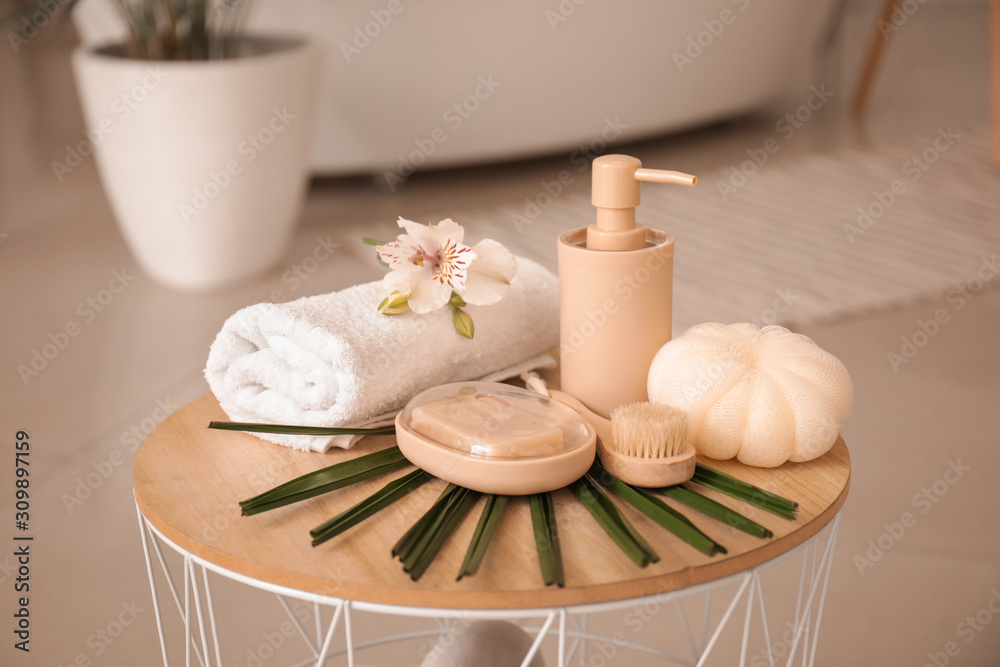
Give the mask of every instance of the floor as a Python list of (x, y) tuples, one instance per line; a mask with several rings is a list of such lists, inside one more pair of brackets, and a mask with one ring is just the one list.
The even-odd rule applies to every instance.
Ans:
[[(288, 297), (326, 292), (379, 277), (377, 268), (358, 262), (359, 252), (322, 264), (294, 291), (280, 277), (312, 252), (317, 235), (351, 235), (337, 221), (378, 221), (388, 233), (400, 212), (416, 219), (444, 208), (517, 204), (564, 167), (565, 156), (414, 176), (396, 194), (383, 193), (364, 177), (314, 181), (298, 235), (282, 266), (256, 280), (223, 292), (199, 295), (171, 292), (148, 281), (134, 266), (109, 210), (91, 160), (56, 183), (48, 166), (83, 129), (68, 64), (72, 34), (42, 34), (19, 56), (0, 48), (0, 285), (0, 312), (4, 313), (3, 427), (9, 438), (21, 428), (31, 432), (31, 596), (32, 652), (19, 653), (5, 630), (0, 663), (15, 665), (156, 665), (159, 650), (131, 495), (131, 461), (138, 443), (166, 414), (207, 391), (201, 372), (210, 342), (226, 317), (243, 305), (264, 300), (277, 287)], [(843, 432), (853, 458), (852, 489), (843, 517), (817, 665), (996, 667), (1000, 662), (1000, 621), (992, 623), (1000, 593), (1000, 531), (993, 510), (1000, 505), (1000, 488), (991, 474), (1000, 468), (1000, 381), (1000, 290), (975, 295), (909, 362), (893, 370), (886, 358), (944, 303), (943, 297), (912, 308), (802, 331), (845, 362), (855, 381), (855, 407)], [(850, 5), (828, 49), (813, 63), (814, 81), (830, 81), (836, 97), (773, 159), (931, 132), (942, 125), (985, 126), (988, 121), (986, 3), (923, 5), (889, 46), (865, 122), (854, 122), (848, 110), (852, 87), (876, 17), (874, 5)], [(646, 163), (702, 173), (739, 163), (747, 147), (759, 145), (790, 102), (782, 101), (752, 117), (615, 149), (638, 156)], [(218, 601), (245, 634), (228, 647), (240, 665), (261, 664), (260, 649), (281, 609), (254, 610), (239, 587), (220, 585)], [(9, 619), (14, 607), (15, 558), (6, 547), (0, 559), (3, 615)], [(16, 369), (48, 342), (65, 342), (38, 375), (23, 380)], [(377, 664), (416, 664), (415, 652), (370, 659)], [(3, 517), (13, 517), (14, 487), (3, 487)], [(302, 656), (277, 652), (269, 664), (289, 664)], [(602, 620), (609, 633), (622, 624), (621, 616)], [(68, 325), (80, 328), (72, 337), (60, 337)]]

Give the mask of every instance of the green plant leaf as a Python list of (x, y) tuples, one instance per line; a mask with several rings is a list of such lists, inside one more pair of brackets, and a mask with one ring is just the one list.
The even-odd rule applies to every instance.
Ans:
[(487, 498), (483, 510), (460, 569), (457, 580), (461, 580), (464, 576), (472, 576), (477, 572), (508, 503), (508, 497), (500, 495), (490, 494)]
[(565, 580), (554, 507), (551, 492), (541, 494), (534, 494), (529, 497), (529, 503), (534, 534), (542, 578), (546, 586), (555, 584), (561, 587), (565, 587)]
[(410, 465), (409, 461), (404, 457), (398, 447), (393, 446), (389, 448), (330, 466), (301, 476), (239, 503), (244, 516), (249, 516), (285, 506), (357, 483), (361, 481), (392, 472)]
[(767, 499), (777, 505), (784, 506), (795, 510), (799, 507), (798, 503), (774, 493), (748, 483), (742, 481), (726, 473), (701, 463), (696, 463), (696, 474), (703, 477), (715, 479), (726, 482), (737, 488), (742, 489), (748, 493), (753, 493)]
[(764, 539), (773, 537), (773, 533), (768, 529), (724, 505), (693, 490), (680, 485), (658, 489), (658, 492), (710, 517), (751, 535)]
[(280, 434), (306, 435), (390, 435), (395, 433), (395, 426), (390, 426), (374, 428), (357, 428), (323, 427), (238, 422), (218, 421), (211, 421), (207, 427), (213, 429)]
[(608, 496), (601, 490), (600, 486), (594, 484), (592, 480), (584, 478), (590, 489), (599, 503), (604, 509), (609, 514), (619, 523), (630, 537), (643, 552), (648, 560), (652, 563), (659, 562), (659, 556), (643, 538), (627, 519), (622, 515), (618, 509)]
[(459, 487), (454, 484), (448, 484), (435, 502), (407, 532), (397, 541), (392, 550), (392, 555), (405, 562), (415, 550), (424, 548), (430, 540), (429, 534), (443, 519), (443, 513), (453, 494)]
[(409, 573), (413, 581), (419, 580), (438, 554), (446, 541), (459, 525), (475, 504), (481, 494), (465, 488), (456, 488), (441, 514), (441, 521), (436, 525), (425, 546), (421, 548), (418, 540), (418, 554), (411, 553), (404, 565), (404, 571)]
[(312, 546), (317, 546), (336, 536), (382, 510), (434, 478), (423, 470), (417, 469), (407, 475), (391, 482), (364, 500), (320, 525), (310, 531), (312, 539)]
[(671, 508), (659, 499), (640, 488), (633, 487), (619, 480), (595, 462), (589, 473), (592, 482), (596, 481), (610, 490), (621, 498), (696, 549), (709, 556), (719, 553), (726, 553), (726, 549), (703, 532), (681, 513)]
[(481, 494), (450, 483), (431, 507), (397, 542), (392, 551), (393, 556), (398, 556), (403, 563), (403, 568), (414, 581), (419, 580), (450, 536), (478, 499)]
[[(372, 246), (378, 247), (386, 244), (380, 241), (366, 237), (362, 238), (362, 243)], [(383, 260), (380, 254), (376, 250), (376, 258), (379, 264), (384, 267), (388, 269), (389, 264)]]
[[(224, 8), (204, 1), (182, 2), (170, 2), (160, 0), (156, 2), (113, 2), (125, 31), (124, 42), (126, 55), (130, 58), (144, 60), (199, 60), (235, 57), (245, 34), (246, 18), (250, 2), (227, 2)], [(78, 4), (78, 0), (60, 0), (60, 3), (29, 2), (0, 20), (0, 26), (5, 27), (10, 23), (21, 21), (23, 17), (41, 12), (48, 17), (46, 22), (65, 24)]]
[(576, 497), (611, 538), (628, 557), (641, 567), (645, 567), (650, 563), (659, 560), (658, 556), (652, 549), (620, 514), (611, 503), (611, 510), (597, 498), (601, 496), (610, 502), (599, 488), (595, 487), (585, 478), (572, 483), (571, 487)]
[(732, 476), (698, 462), (694, 476), (691, 481), (735, 498), (786, 519), (793, 520), (797, 517), (798, 503), (768, 491), (741, 481)]

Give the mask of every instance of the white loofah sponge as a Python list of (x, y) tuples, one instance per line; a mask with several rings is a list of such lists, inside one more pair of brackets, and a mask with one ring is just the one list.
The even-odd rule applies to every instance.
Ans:
[(824, 454), (834, 443), (854, 398), (851, 380), (845, 365), (809, 338), (776, 325), (759, 328), (749, 323), (728, 325), (710, 323), (697, 325), (662, 347), (651, 364), (647, 387), (650, 400), (683, 409), (688, 415), (688, 436), (700, 454), (717, 459), (737, 458), (744, 464), (760, 467), (774, 467), (789, 461), (808, 461)]

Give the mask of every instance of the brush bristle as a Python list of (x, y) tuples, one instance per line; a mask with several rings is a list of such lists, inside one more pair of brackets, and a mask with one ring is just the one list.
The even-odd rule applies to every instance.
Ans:
[(641, 402), (623, 405), (613, 410), (611, 416), (613, 440), (613, 449), (624, 455), (647, 459), (664, 458), (680, 454), (687, 440), (687, 418), (684, 412), (670, 405), (648, 402)]

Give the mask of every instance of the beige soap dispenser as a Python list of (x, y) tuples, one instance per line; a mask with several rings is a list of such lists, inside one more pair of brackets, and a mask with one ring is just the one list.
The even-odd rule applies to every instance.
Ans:
[(671, 338), (674, 239), (664, 231), (635, 225), (635, 208), (640, 203), (640, 181), (695, 185), (697, 177), (679, 172), (643, 168), (639, 159), (624, 155), (605, 155), (592, 161), (592, 202), (596, 209), (596, 220), (591, 226), (567, 231), (559, 236), (559, 251), (561, 388), (606, 418), (614, 408), (627, 403), (648, 400), (646, 388), (649, 367), (657, 351)]

